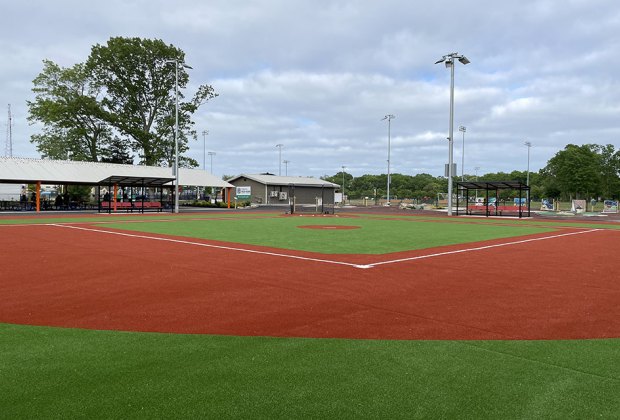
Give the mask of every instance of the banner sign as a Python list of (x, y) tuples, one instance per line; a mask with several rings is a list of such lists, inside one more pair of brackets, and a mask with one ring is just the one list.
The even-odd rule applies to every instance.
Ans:
[(554, 207), (553, 200), (547, 199), (543, 199), (541, 203), (541, 210), (546, 211), (553, 211), (554, 209)]
[(237, 186), (236, 189), (236, 195), (237, 199), (246, 199), (251, 197), (251, 186)]
[(572, 200), (572, 204), (571, 211), (577, 213), (582, 213), (586, 211), (586, 201), (584, 200)]
[(603, 213), (618, 213), (618, 201), (616, 200), (605, 200), (604, 202)]
[(526, 206), (527, 202), (526, 204), (527, 199), (525, 198), (514, 198), (514, 206)]

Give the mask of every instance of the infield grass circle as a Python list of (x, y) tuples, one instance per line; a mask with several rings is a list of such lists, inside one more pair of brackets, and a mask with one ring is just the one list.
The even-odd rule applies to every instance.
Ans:
[[(166, 221), (155, 221), (125, 222), (106, 224), (106, 227), (128, 231), (159, 234), (216, 241), (326, 254), (354, 254), (375, 255), (492, 240), (517, 237), (554, 231), (553, 228), (524, 225), (502, 225), (455, 223), (432, 223), (407, 219), (387, 219), (357, 218), (353, 229), (347, 228), (351, 223), (351, 219), (272, 217), (273, 218), (217, 219), (212, 218), (194, 219), (173, 219)], [(302, 226), (316, 226), (316, 228), (299, 228)]]

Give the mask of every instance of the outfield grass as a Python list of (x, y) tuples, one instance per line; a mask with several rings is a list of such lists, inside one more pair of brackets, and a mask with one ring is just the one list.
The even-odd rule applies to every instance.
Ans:
[(620, 339), (547, 341), (400, 341), (268, 338), (112, 332), (23, 326), (0, 324), (0, 417), (13, 419), (40, 418), (427, 418), (558, 418), (616, 418), (620, 412)]
[[(136, 213), (97, 214), (73, 216), (54, 216), (53, 213), (29, 214), (14, 218), (14, 214), (0, 214), (0, 225), (30, 224), (71, 223), (102, 223), (151, 220), (155, 221), (217, 219), (265, 219), (282, 216), (282, 212), (258, 212), (239, 210), (222, 211), (174, 214), (168, 213), (148, 213), (144, 214)], [(361, 214), (357, 216), (365, 219), (384, 220), (408, 220), (456, 224), (485, 224), (545, 227), (598, 228), (609, 229), (620, 229), (620, 223), (604, 218), (583, 218), (584, 221), (566, 220), (561, 217), (551, 218), (545, 220), (537, 219), (493, 218), (461, 216), (448, 218), (430, 213), (426, 215), (390, 214)], [(306, 220), (312, 217), (305, 216)]]
[[(156, 221), (151, 222), (106, 224), (107, 227), (135, 231), (214, 240), (328, 254), (380, 254), (503, 238), (508, 238), (537, 233), (549, 232), (554, 229), (521, 225), (508, 225), (436, 223), (399, 218), (381, 219), (369, 218), (297, 217), (274, 217), (257, 219), (248, 218), (240, 219), (215, 219)], [(356, 226), (360, 229), (341, 230), (300, 229), (305, 225), (337, 225)]]

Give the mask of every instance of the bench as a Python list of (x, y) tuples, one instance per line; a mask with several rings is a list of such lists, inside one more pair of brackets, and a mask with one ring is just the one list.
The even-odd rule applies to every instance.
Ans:
[(135, 202), (134, 205), (134, 209), (138, 210), (139, 211), (144, 211), (149, 210), (161, 212), (163, 210), (162, 205), (160, 202), (149, 202), (147, 201), (143, 202), (139, 201), (141, 202)]
[(156, 211), (161, 212), (163, 209), (161, 202), (147, 202), (149, 201), (141, 202), (142, 201), (134, 202), (125, 201), (123, 202), (111, 202), (105, 201), (101, 203), (101, 210), (114, 210), (116, 205), (116, 211), (122, 211), (131, 212), (136, 211), (140, 212), (147, 211)]

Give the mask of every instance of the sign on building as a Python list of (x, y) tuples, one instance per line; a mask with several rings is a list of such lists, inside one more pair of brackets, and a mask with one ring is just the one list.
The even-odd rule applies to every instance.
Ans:
[(246, 199), (251, 198), (251, 186), (237, 186), (236, 189), (236, 195), (237, 199)]

